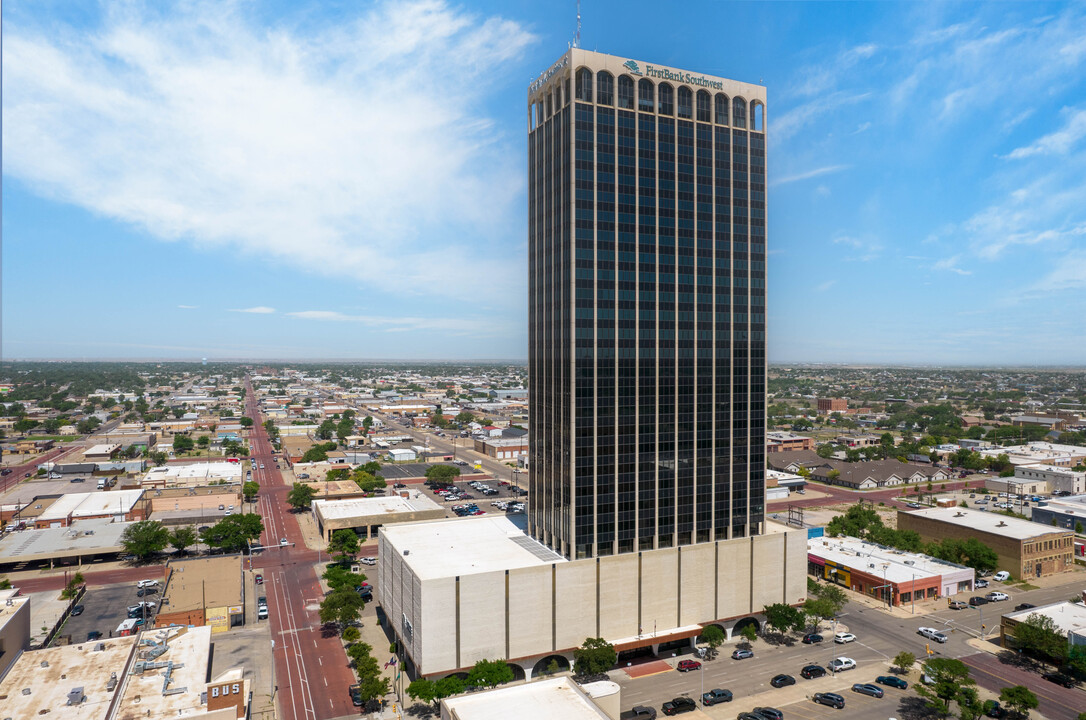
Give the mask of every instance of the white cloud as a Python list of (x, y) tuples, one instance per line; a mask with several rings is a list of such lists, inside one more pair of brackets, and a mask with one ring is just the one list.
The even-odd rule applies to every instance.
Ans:
[(1066, 162), (1061, 168), (1035, 178), (1027, 185), (1017, 188), (971, 217), (960, 226), (971, 237), (970, 246), (977, 255), (986, 260), (996, 260), (1009, 248), (1016, 246), (1033, 246), (1042, 245), (1057, 250), (1082, 243), (1086, 233), (1086, 181), (1076, 176), (1086, 158), (1081, 156)]
[(836, 284), (837, 280), (836, 279), (832, 279), (819, 284), (814, 289), (818, 292), (824, 292), (828, 290)]
[(931, 268), (937, 271), (950, 271), (965, 276), (973, 274), (971, 270), (965, 270), (959, 267), (961, 255), (956, 255), (937, 261)]
[(832, 173), (836, 173), (851, 167), (847, 165), (831, 165), (818, 168), (792, 175), (770, 182), (770, 186), (777, 186), (813, 178)]
[(1066, 123), (1059, 130), (1041, 137), (1029, 146), (1017, 148), (1007, 155), (1007, 159), (1019, 159), (1037, 155), (1063, 155), (1070, 151), (1079, 140), (1086, 136), (1086, 109), (1079, 109), (1070, 113)]
[(196, 309), (200, 306), (181, 304), (180, 304), (176, 306), (181, 309)]
[(770, 127), (773, 137), (777, 140), (783, 141), (794, 135), (819, 117), (835, 111), (840, 108), (861, 102), (872, 96), (869, 92), (851, 93), (839, 91), (803, 104), (784, 112), (775, 119)]
[(503, 327), (494, 318), (484, 319), (461, 318), (397, 317), (354, 315), (337, 311), (317, 310), (286, 312), (289, 317), (316, 321), (354, 323), (383, 330), (388, 332), (423, 331), (443, 331), (449, 334), (497, 335), (509, 332), (511, 328)]
[(858, 252), (854, 255), (844, 258), (847, 261), (867, 262), (876, 259), (881, 253), (883, 246), (879, 240), (869, 237), (858, 237), (847, 235), (839, 235), (832, 239), (832, 244), (844, 245)]
[(273, 314), (277, 311), (273, 308), (265, 306), (257, 306), (243, 309), (231, 309), (228, 311), (232, 312), (256, 314)]
[(250, 4), (188, 3), (171, 16), (152, 6), (127, 4), (108, 9), (93, 32), (49, 24), (4, 26), (3, 172), (25, 182), (42, 194), (142, 228), (159, 239), (190, 242), (215, 253), (225, 246), (313, 273), (357, 279), (383, 290), (424, 293), (439, 285), (443, 294), (476, 295), (470, 283), (442, 283), (442, 277), (486, 276), (496, 296), (518, 287), (520, 267), (508, 227), (517, 210), (523, 185), (519, 142), (500, 136), (484, 114), (485, 92), (535, 38), (517, 23), (472, 15), (437, 0), (386, 2), (329, 26), (267, 27), (246, 16)]

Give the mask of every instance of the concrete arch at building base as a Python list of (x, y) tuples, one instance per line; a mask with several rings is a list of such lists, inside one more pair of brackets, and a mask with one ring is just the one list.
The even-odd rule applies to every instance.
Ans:
[[(566, 655), (555, 653), (543, 657), (533, 663), (525, 660), (522, 666), (526, 674), (526, 679), (530, 679), (561, 672), (571, 671), (573, 662), (572, 655)], [(548, 671), (553, 661), (556, 667)]]

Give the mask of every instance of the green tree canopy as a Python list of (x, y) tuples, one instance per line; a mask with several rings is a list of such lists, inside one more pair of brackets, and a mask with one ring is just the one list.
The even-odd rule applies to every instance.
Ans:
[(434, 465), (427, 469), (425, 475), (428, 484), (450, 482), (461, 474), (460, 469), (450, 465), (439, 464)]
[(364, 602), (360, 595), (351, 588), (344, 588), (332, 589), (321, 603), (319, 614), (322, 623), (336, 623), (343, 627), (357, 620), (364, 606)]
[(919, 683), (914, 686), (918, 694), (926, 698), (928, 705), (932, 710), (946, 714), (949, 710), (951, 702), (959, 697), (960, 688), (975, 685), (975, 681), (970, 676), (968, 667), (960, 660), (949, 658), (934, 657), (927, 660), (922, 664), (923, 671), (933, 682), (929, 684)]
[(1019, 685), (1015, 686), (1002, 688), (1000, 695), (1000, 700), (1005, 706), (1018, 713), (1025, 718), (1029, 718), (1029, 711), (1038, 707), (1039, 702), (1037, 697), (1029, 688)]
[(891, 661), (893, 666), (898, 668), (904, 673), (908, 673), (917, 660), (913, 653), (906, 651), (900, 651)]
[(260, 484), (254, 481), (245, 481), (242, 488), (244, 497), (246, 502), (253, 502), (260, 490)]
[(513, 681), (514, 677), (513, 669), (503, 660), (484, 660), (477, 661), (468, 675), (467, 681), (469, 685), (491, 687)]
[(197, 534), (195, 529), (191, 526), (179, 526), (170, 533), (169, 543), (179, 553), (184, 554), (187, 548), (195, 544), (197, 540)]
[(617, 661), (617, 654), (613, 646), (602, 638), (586, 638), (582, 646), (574, 651), (575, 662), (574, 667), (576, 673), (580, 675), (590, 675), (604, 672), (611, 669)]
[(121, 537), (121, 543), (126, 552), (143, 561), (164, 549), (170, 541), (170, 533), (161, 522), (153, 520), (144, 520), (132, 524), (125, 529)]
[(335, 562), (328, 565), (322, 576), (332, 589), (346, 589), (353, 590), (361, 585), (367, 579), (364, 574), (351, 572), (348, 566), (341, 562)]
[(306, 509), (310, 507), (315, 495), (315, 491), (312, 486), (302, 483), (294, 483), (292, 489), (288, 492), (287, 501), (295, 510)]
[(190, 436), (181, 434), (174, 435), (172, 446), (175, 452), (182, 452), (191, 451), (195, 445), (194, 441)]
[(264, 531), (264, 527), (261, 517), (254, 513), (244, 513), (225, 517), (209, 528), (201, 532), (202, 541), (212, 547), (220, 548), (226, 552), (242, 552), (248, 548), (250, 542), (257, 540)]
[(1067, 659), (1069, 646), (1067, 636), (1061, 632), (1052, 618), (1032, 612), (1027, 618), (1016, 625), (1013, 630), (1014, 642), (1017, 647), (1028, 653), (1051, 661), (1059, 665)]
[(803, 611), (785, 603), (777, 603), (765, 606), (763, 610), (767, 624), (782, 634), (792, 631), (800, 632), (805, 628), (805, 615)]
[(341, 529), (333, 532), (331, 540), (328, 545), (328, 552), (348, 557), (352, 557), (358, 553), (360, 546), (358, 535), (352, 529)]
[(719, 625), (709, 625), (704, 627), (701, 633), (701, 638), (710, 648), (715, 649), (725, 642), (725, 632)]

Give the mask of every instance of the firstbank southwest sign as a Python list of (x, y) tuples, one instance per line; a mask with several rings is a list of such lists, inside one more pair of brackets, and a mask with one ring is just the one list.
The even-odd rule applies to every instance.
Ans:
[[(636, 61), (628, 60), (623, 63), (623, 67), (632, 74), (638, 76), (645, 76), (712, 89), (723, 90), (723, 82), (705, 77), (689, 73), (675, 72), (665, 68), (659, 68), (646, 64), (644, 73)], [(529, 93), (534, 92), (542, 86), (559, 71), (568, 66), (569, 60), (568, 54), (558, 61), (529, 85)]]

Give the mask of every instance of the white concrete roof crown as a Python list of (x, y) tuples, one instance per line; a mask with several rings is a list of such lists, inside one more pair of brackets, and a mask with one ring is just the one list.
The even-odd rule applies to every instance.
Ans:
[(956, 507), (928, 508), (910, 511), (905, 514), (929, 518), (1018, 540), (1027, 540), (1035, 537), (1060, 531), (1060, 529), (998, 513), (994, 513)]

